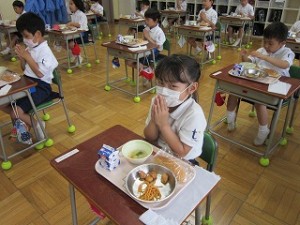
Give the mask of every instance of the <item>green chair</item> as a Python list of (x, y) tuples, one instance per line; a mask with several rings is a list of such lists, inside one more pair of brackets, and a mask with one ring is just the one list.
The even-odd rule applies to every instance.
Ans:
[[(71, 133), (75, 132), (76, 129), (74, 125), (72, 124), (68, 114), (68, 111), (65, 102), (64, 97), (62, 84), (61, 77), (57, 69), (56, 68), (53, 72), (53, 74), (54, 78), (52, 80), (53, 84), (57, 85), (58, 89), (58, 92), (52, 91), (51, 95), (50, 96), (48, 100), (43, 103), (39, 105), (36, 106), (37, 110), (37, 112), (42, 111), (43, 113), (43, 119), (44, 121), (48, 121), (50, 119), (50, 115), (44, 111), (47, 109), (61, 102), (65, 113), (68, 125), (67, 132)], [(32, 109), (29, 113), (31, 118), (31, 122), (33, 122), (34, 112)], [(36, 135), (36, 131), (35, 129), (35, 133)]]
[[(206, 132), (204, 134), (204, 138), (202, 150), (202, 154), (198, 157), (207, 163), (207, 165), (206, 169), (211, 172), (214, 170), (216, 163), (217, 156), (218, 152), (218, 145), (216, 141), (212, 135)], [(207, 196), (206, 203), (206, 210), (205, 215), (202, 219), (202, 225), (211, 225), (212, 223), (212, 219), (210, 215), (211, 196), (210, 192)], [(200, 209), (200, 204), (196, 207), (195, 212), (195, 223), (196, 225), (200, 225), (201, 224), (200, 217), (201, 216)]]

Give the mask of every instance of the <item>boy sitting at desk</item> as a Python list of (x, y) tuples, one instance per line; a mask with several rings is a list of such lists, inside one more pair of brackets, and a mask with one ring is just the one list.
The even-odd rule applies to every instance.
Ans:
[(97, 18), (97, 21), (101, 21), (104, 13), (103, 7), (99, 2), (98, 0), (89, 0), (91, 1), (91, 5), (90, 10), (91, 11), (95, 14), (96, 14)]
[[(142, 18), (144, 18), (145, 12), (149, 9), (150, 5), (150, 1), (148, 0), (142, 0), (141, 5), (141, 11), (139, 12), (135, 12), (135, 16)], [(128, 31), (128, 34), (134, 35), (137, 33), (135, 32), (142, 32), (145, 27), (145, 25), (139, 25), (138, 27), (138, 31), (136, 29), (136, 27), (130, 27)]]
[[(231, 46), (237, 46), (240, 42), (242, 39), (244, 32), (243, 27), (237, 26), (228, 26), (228, 33), (229, 43), (233, 45)], [(254, 13), (253, 6), (248, 3), (248, 0), (241, 0), (240, 3), (242, 3), (238, 5), (235, 11), (236, 14), (241, 16), (244, 17), (249, 17), (250, 19), (254, 19)], [(232, 39), (233, 33), (233, 31), (237, 31), (238, 29), (238, 36), (237, 40), (233, 43), (233, 37)], [(245, 26), (245, 31), (249, 26), (247, 23)]]
[[(199, 13), (197, 22), (200, 22), (201, 24), (205, 24), (210, 27), (214, 29), (217, 22), (218, 17), (217, 12), (213, 9), (212, 4), (213, 6), (213, 0), (202, 0), (202, 3), (203, 9), (201, 9)], [(195, 55), (197, 55), (203, 50), (198, 45), (195, 38), (190, 38), (189, 37), (188, 42), (191, 46), (195, 48)], [(212, 37), (208, 36), (206, 36), (210, 38)]]
[[(290, 76), (289, 73), (290, 66), (293, 64), (294, 54), (289, 48), (285, 47), (286, 40), (288, 35), (288, 30), (287, 26), (280, 22), (276, 22), (271, 24), (266, 27), (263, 33), (263, 46), (265, 47), (260, 48), (256, 51), (254, 51), (249, 54), (245, 51), (242, 52), (242, 61), (255, 63), (259, 68), (264, 68), (271, 69), (283, 76)], [(257, 136), (254, 140), (254, 145), (258, 146), (264, 143), (270, 131), (268, 127), (268, 118), (267, 107), (261, 104), (255, 103), (254, 105), (257, 112), (257, 116), (259, 125)], [(229, 95), (227, 103), (227, 113), (228, 131), (233, 131), (236, 127), (235, 123), (236, 115), (235, 109), (237, 105), (238, 99), (236, 96)]]
[[(15, 51), (20, 60), (21, 67), (24, 71), (24, 76), (37, 83), (36, 87), (30, 90), (33, 101), (36, 106), (46, 101), (50, 96), (52, 91), (51, 86), (54, 69), (59, 65), (47, 42), (44, 38), (45, 30), (45, 25), (43, 20), (37, 15), (33, 13), (26, 13), (19, 17), (16, 23), (17, 30), (22, 34), (24, 43), (27, 47), (17, 44), (15, 48)], [(29, 130), (33, 125), (28, 112), (33, 108), (27, 96), (16, 101), (18, 115), (21, 120), (26, 123)], [(39, 124), (34, 120), (35, 125), (37, 129), (37, 139), (40, 140), (44, 139), (44, 134)], [(9, 105), (1, 109), (11, 115), (12, 120), (16, 120), (16, 116), (10, 105)], [(46, 123), (42, 122), (44, 127)]]
[[(7, 45), (7, 47), (2, 51), (1, 52), (2, 55), (6, 55), (10, 53), (11, 49), (15, 46), (18, 40), (22, 38), (22, 35), (18, 32), (13, 32), (15, 33), (11, 33), (11, 42), (9, 39), (7, 34), (5, 37)], [(12, 3), (13, 8), (17, 15), (16, 14), (16, 19), (18, 19), (21, 15), (25, 13), (24, 6), (23, 2), (17, 0)], [(16, 21), (11, 21), (14, 22)]]

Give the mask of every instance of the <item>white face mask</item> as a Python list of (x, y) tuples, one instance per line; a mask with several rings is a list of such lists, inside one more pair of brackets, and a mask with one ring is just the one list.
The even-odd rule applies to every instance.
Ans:
[(26, 46), (30, 48), (33, 48), (37, 46), (38, 44), (38, 42), (34, 43), (33, 40), (34, 39), (29, 39), (23, 38), (23, 41)]
[(165, 87), (157, 86), (156, 85), (156, 90), (157, 94), (158, 94), (164, 97), (166, 101), (168, 107), (174, 107), (180, 105), (183, 101), (184, 103), (185, 99), (181, 100), (180, 99), (180, 95), (188, 89), (191, 85), (187, 86), (182, 92), (179, 91), (175, 91)]

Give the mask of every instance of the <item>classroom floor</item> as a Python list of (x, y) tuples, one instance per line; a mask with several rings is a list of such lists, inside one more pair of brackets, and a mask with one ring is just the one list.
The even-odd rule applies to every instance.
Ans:
[[(92, 47), (88, 47), (88, 54), (92, 61), (92, 68), (81, 67), (73, 69), (73, 74), (67, 74), (65, 69), (60, 69), (62, 77), (66, 101), (72, 121), (76, 126), (76, 133), (68, 134), (63, 109), (60, 105), (48, 110), (52, 117), (47, 123), (46, 128), (47, 134), (56, 142), (53, 146), (39, 151), (31, 150), (12, 159), (13, 167), (7, 171), (0, 170), (0, 224), (7, 225), (66, 225), (71, 224), (71, 214), (68, 184), (49, 164), (50, 160), (80, 143), (116, 124), (120, 124), (141, 135), (143, 134), (144, 123), (153, 94), (147, 93), (141, 96), (141, 103), (134, 103), (131, 96), (113, 89), (108, 92), (104, 90), (106, 65), (106, 49), (100, 46), (102, 42), (110, 41), (104, 29), (104, 38), (96, 42), (101, 64), (94, 63)], [(258, 164), (259, 157), (217, 138), (219, 145), (219, 153), (215, 172), (220, 175), (222, 179), (212, 193), (211, 213), (215, 225), (300, 225), (300, 133), (299, 106), (296, 114), (293, 134), (288, 136), (288, 144), (283, 147), (278, 147), (276, 152), (272, 155), (269, 166), (264, 168)], [(210, 78), (209, 74), (233, 63), (240, 61), (239, 51), (235, 49), (222, 47), (222, 60), (218, 60), (216, 64), (208, 64), (203, 67), (199, 88), (199, 104), (203, 107), (206, 117), (208, 116), (215, 80)], [(249, 143), (255, 137), (257, 128), (257, 119), (248, 117), (248, 112), (252, 106), (242, 102), (239, 113), (237, 130), (229, 135)], [(77, 192), (77, 200), (79, 224), (88, 224), (94, 217), (85, 199)], [(19, 62), (12, 62), (0, 57), (0, 66), (4, 65), (11, 70), (21, 73)], [(22, 145), (9, 143), (8, 138), (9, 129), (5, 129), (4, 138), (10, 152), (17, 151)], [(172, 44), (171, 53), (186, 53), (186, 48), (181, 49), (177, 44), (177, 39), (170, 38)], [(226, 106), (221, 106), (213, 117), (214, 121), (225, 113)], [(111, 74), (115, 76), (124, 71), (124, 62), (121, 60), (121, 67), (117, 69), (111, 69)], [(261, 46), (261, 39), (253, 39), (253, 50)], [(112, 40), (116, 36), (118, 27), (111, 24)], [(0, 121), (7, 121), (10, 117), (0, 112)], [(286, 110), (281, 113), (279, 124), (281, 128)], [(114, 224), (106, 219), (98, 224)], [(194, 225), (194, 219), (191, 215), (187, 220)], [(225, 125), (221, 125), (220, 130), (227, 133)], [(56, 56), (63, 53), (55, 52)], [(281, 132), (279, 127), (276, 133)], [(124, 27), (121, 32), (126, 32)]]

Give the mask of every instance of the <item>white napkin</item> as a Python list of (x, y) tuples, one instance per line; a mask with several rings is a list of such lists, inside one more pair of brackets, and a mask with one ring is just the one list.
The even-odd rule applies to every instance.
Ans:
[(140, 46), (132, 48), (127, 48), (131, 51), (135, 51), (146, 50), (147, 48), (147, 47), (145, 44), (144, 46)]
[(288, 92), (291, 86), (291, 84), (279, 81), (277, 81), (277, 82), (269, 84), (268, 88), (268, 92), (277, 93), (277, 94), (286, 95)]
[[(158, 216), (158, 218), (163, 218), (168, 222), (173, 220), (177, 222), (175, 224), (180, 224), (191, 212), (198, 204), (211, 190), (219, 181), (221, 178), (217, 175), (195, 165), (196, 175), (194, 180), (182, 190), (182, 192), (174, 198), (169, 206), (158, 209), (152, 209)], [(143, 215), (146, 214), (146, 219), (150, 209), (144, 213), (140, 218), (143, 222)], [(153, 225), (157, 223), (150, 223), (148, 224)], [(174, 223), (165, 224), (168, 225), (172, 225)], [(164, 223), (161, 224), (165, 225)]]
[(0, 91), (0, 96), (6, 95), (8, 93), (12, 86), (9, 84), (7, 84), (1, 88)]
[(148, 225), (178, 225), (181, 223), (177, 223), (172, 219), (166, 219), (162, 216), (156, 213), (150, 209), (147, 211), (138, 218), (145, 224)]
[(185, 45), (186, 41), (186, 40), (183, 36), (182, 34), (179, 40), (178, 39), (178, 44), (181, 48)]
[(165, 28), (167, 28), (169, 25), (168, 19), (166, 16), (162, 22), (162, 26)]

